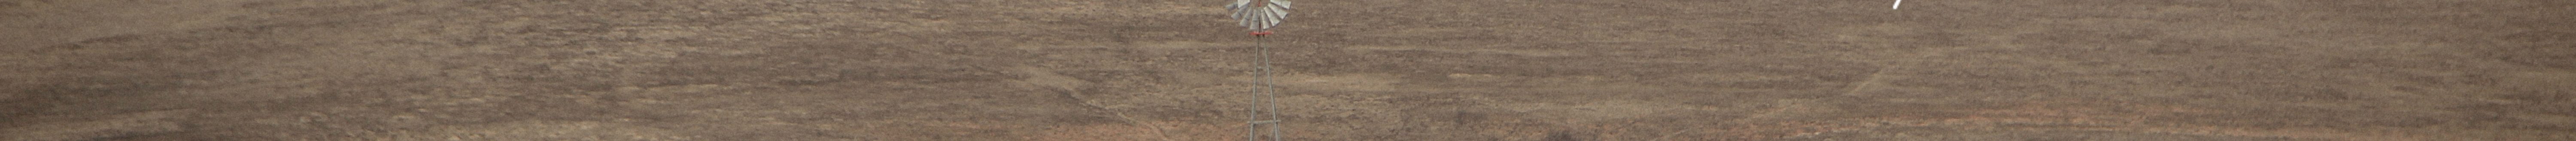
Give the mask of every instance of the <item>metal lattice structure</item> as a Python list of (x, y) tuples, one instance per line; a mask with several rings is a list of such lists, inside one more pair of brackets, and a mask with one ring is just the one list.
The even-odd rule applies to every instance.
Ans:
[(1272, 82), (1271, 71), (1267, 49), (1262, 43), (1267, 41), (1263, 38), (1270, 34), (1268, 30), (1277, 26), (1288, 15), (1287, 11), (1291, 6), (1289, 1), (1283, 0), (1237, 0), (1226, 7), (1233, 13), (1229, 17), (1236, 19), (1240, 25), (1248, 28), (1256, 38), (1256, 47), (1259, 51), (1257, 70), (1259, 74), (1256, 79), (1259, 86), (1252, 90), (1254, 101), (1247, 109), (1246, 141), (1253, 141), (1262, 140), (1264, 135), (1269, 136), (1268, 141), (1282, 141), (1284, 136), (1280, 131), (1280, 120), (1276, 95), (1278, 95)]

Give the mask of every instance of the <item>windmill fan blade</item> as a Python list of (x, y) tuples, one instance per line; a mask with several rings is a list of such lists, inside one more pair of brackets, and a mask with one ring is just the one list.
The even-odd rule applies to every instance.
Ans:
[(1274, 27), (1278, 24), (1288, 15), (1287, 10), (1290, 9), (1290, 2), (1285, 0), (1238, 0), (1227, 6), (1229, 10), (1234, 11), (1230, 17), (1237, 19), (1240, 25), (1244, 26), (1252, 30), (1265, 30)]

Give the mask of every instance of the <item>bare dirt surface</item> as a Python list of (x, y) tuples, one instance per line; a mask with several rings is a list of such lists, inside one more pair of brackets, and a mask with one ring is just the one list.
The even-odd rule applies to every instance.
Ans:
[[(2576, 0), (2364, 0), (2334, 1), (2160, 0), (1916, 0), (1891, 10), (1886, 0), (1611, 1), (1573, 0), (1471, 0), (1465, 1), (1299, 0), (1295, 14), (1269, 41), (1278, 67), (1289, 140), (1491, 140), (1530, 141), (1783, 140), (2160, 140), (2509, 141), (2576, 140), (2576, 25)], [(0, 103), (0, 139), (12, 141), (136, 140), (890, 140), (1185, 141), (1241, 140), (1253, 77), (1254, 40), (1223, 16), (1223, 0), (257, 0), (0, 0)]]

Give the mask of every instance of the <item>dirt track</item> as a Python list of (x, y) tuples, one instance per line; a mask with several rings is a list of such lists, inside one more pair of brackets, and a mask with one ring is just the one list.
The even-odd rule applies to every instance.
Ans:
[[(1412, 1), (1373, 0), (1303, 0), (1273, 41), (1291, 140), (1511, 140), (1515, 141), (1760, 140), (2343, 140), (2355, 141), (2576, 140), (2576, 25), (2576, 0), (2375, 0), (2329, 1), (2161, 0), (1914, 0), (1893, 11), (1886, 1), (1847, 0), (1639, 1), (1531, 0)], [(1224, 17), (1221, 0), (1161, 1), (1123, 0), (732, 0), (718, 1), (530, 0), (0, 0), (0, 123), (0, 139), (7, 141), (152, 140), (1008, 140), (1183, 141), (1241, 140), (1254, 40)]]

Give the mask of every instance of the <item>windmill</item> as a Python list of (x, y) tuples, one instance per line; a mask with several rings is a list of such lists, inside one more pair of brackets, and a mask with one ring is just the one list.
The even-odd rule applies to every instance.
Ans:
[(1280, 121), (1277, 98), (1278, 93), (1271, 82), (1268, 49), (1261, 43), (1267, 41), (1263, 37), (1272, 33), (1267, 30), (1277, 26), (1287, 15), (1287, 11), (1290, 7), (1290, 2), (1285, 0), (1236, 0), (1226, 7), (1233, 13), (1229, 16), (1235, 19), (1240, 25), (1248, 28), (1256, 39), (1255, 47), (1259, 50), (1257, 71), (1261, 74), (1254, 80), (1259, 84), (1253, 92), (1254, 101), (1252, 107), (1248, 107), (1246, 141), (1262, 140), (1263, 126), (1267, 126), (1268, 141), (1280, 141), (1283, 135), (1280, 131)]

